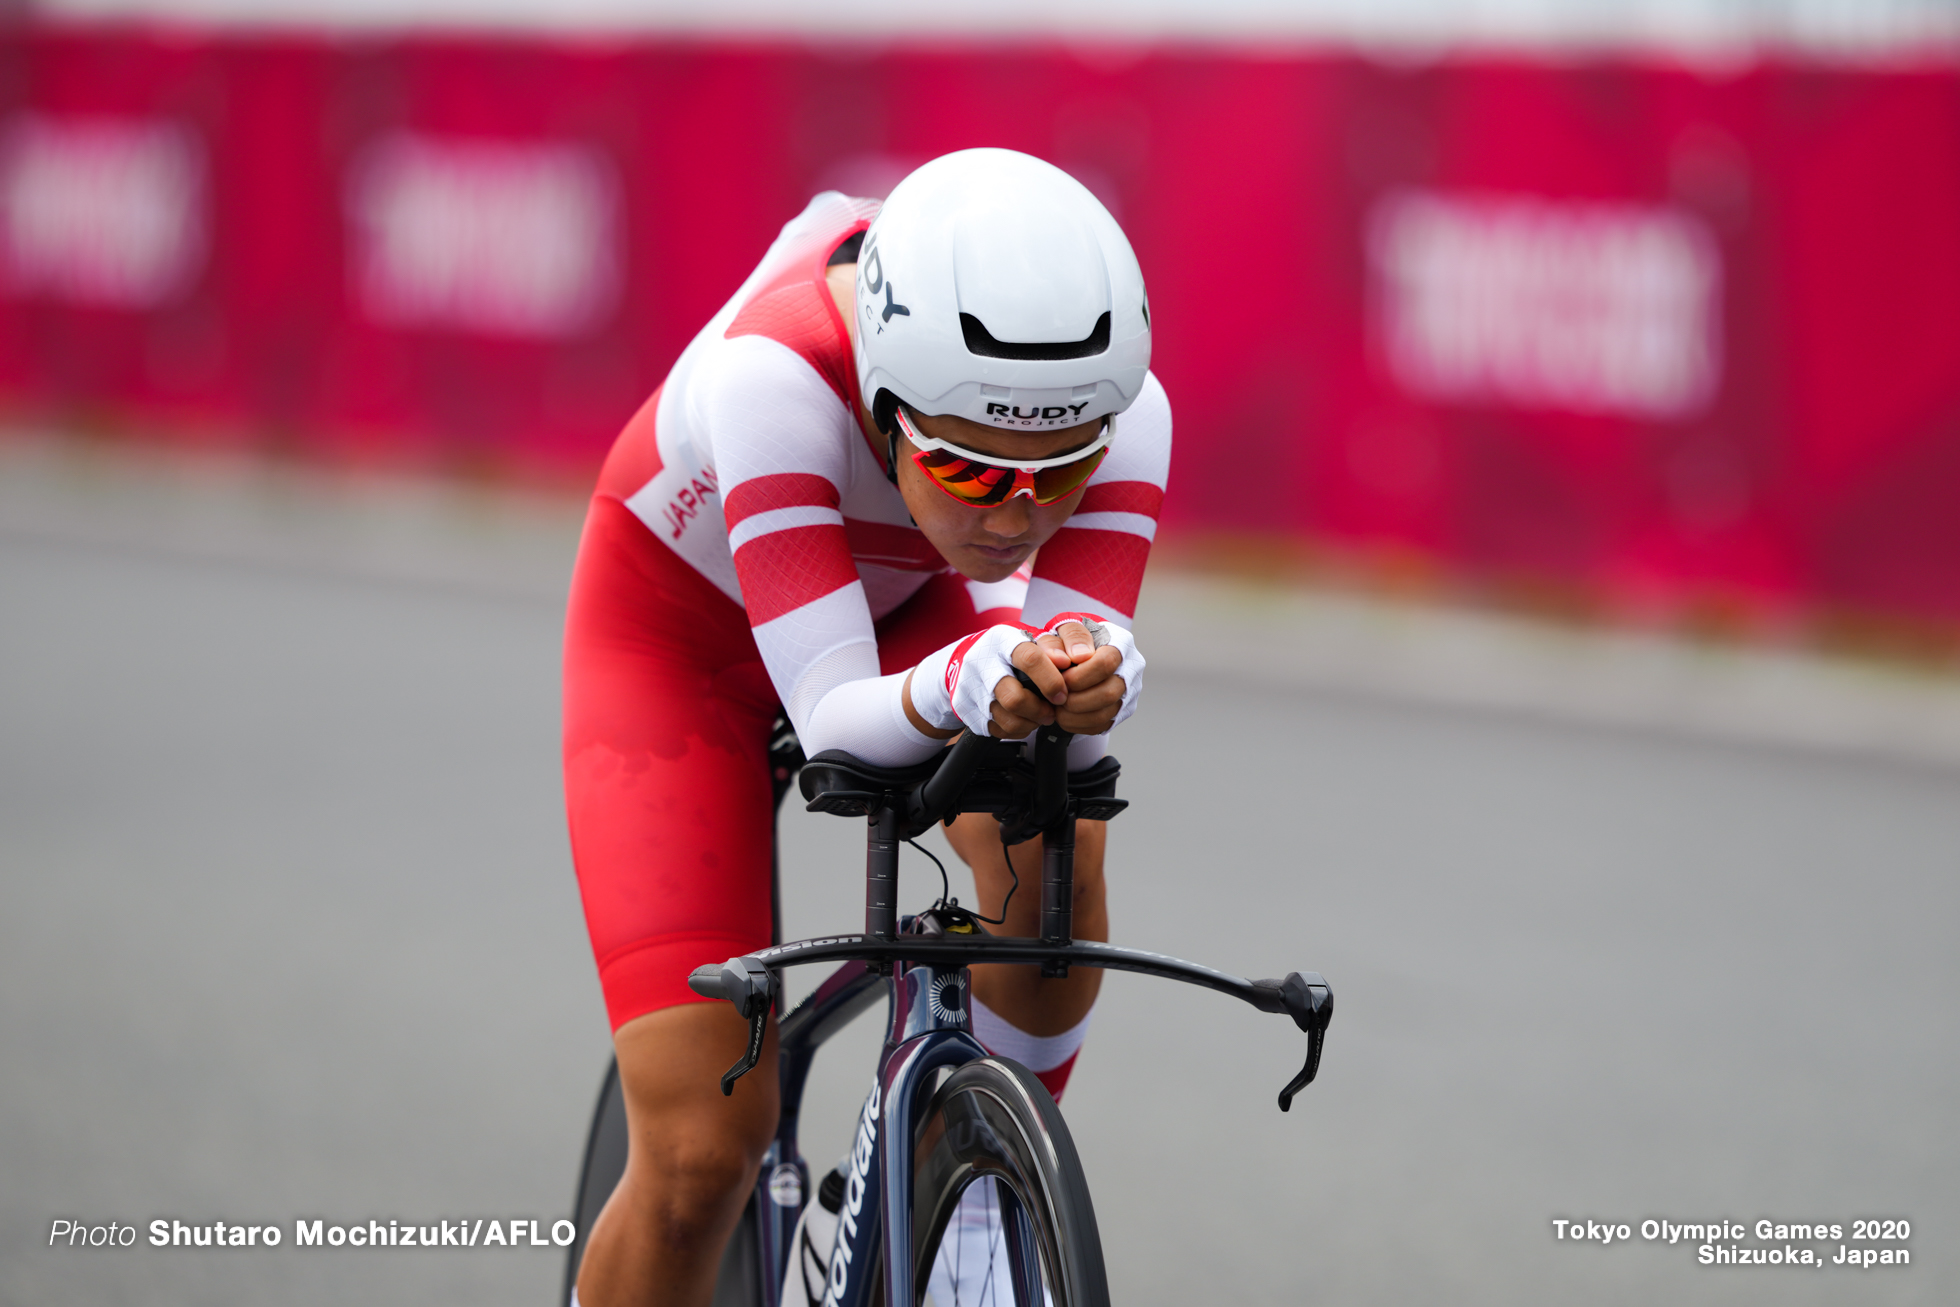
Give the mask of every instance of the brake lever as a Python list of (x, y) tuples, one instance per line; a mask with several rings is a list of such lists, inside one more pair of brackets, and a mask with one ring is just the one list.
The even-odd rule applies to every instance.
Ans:
[(779, 990), (779, 977), (752, 957), (743, 956), (731, 959), (718, 967), (711, 963), (698, 968), (689, 977), (689, 987), (702, 996), (729, 1000), (750, 1024), (749, 1037), (745, 1053), (720, 1079), (723, 1096), (731, 1096), (735, 1082), (755, 1068), (759, 1061), (768, 1015), (775, 1005)]
[(1297, 1026), (1309, 1035), (1309, 1047), (1303, 1068), (1278, 1094), (1278, 1105), (1283, 1112), (1289, 1111), (1294, 1097), (1315, 1079), (1322, 1054), (1326, 1029), (1331, 1019), (1334, 1004), (1332, 990), (1320, 973), (1290, 973), (1282, 980), (1262, 980), (1253, 982), (1253, 988), (1271, 993), (1278, 998), (1278, 1008), (1293, 1017)]
[(721, 1077), (720, 1084), (724, 1097), (731, 1096), (735, 1082), (754, 1068), (758, 1064), (766, 1028), (767, 1008), (751, 1018), (748, 1043), (744, 1055)]

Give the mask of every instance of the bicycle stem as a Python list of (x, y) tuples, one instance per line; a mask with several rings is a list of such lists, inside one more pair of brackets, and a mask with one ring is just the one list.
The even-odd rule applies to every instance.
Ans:
[[(1045, 943), (1064, 946), (1072, 941), (1073, 887), (1073, 861), (1076, 838), (1076, 805), (1067, 792), (1066, 763), (1071, 734), (1053, 725), (1038, 730), (1035, 743), (1036, 800), (1030, 820), (1042, 829), (1043, 848), (1039, 938)], [(1067, 976), (1068, 962), (1060, 958), (1043, 961), (1041, 971), (1043, 977), (1058, 978)]]
[(898, 809), (887, 802), (879, 806), (868, 815), (866, 905), (865, 934), (872, 939), (887, 940), (895, 938), (898, 924), (897, 891), (899, 844)]
[[(1039, 728), (1034, 737), (1035, 786), (1032, 804), (1006, 837), (1015, 843), (1038, 831), (1043, 838), (1040, 938), (1052, 944), (1066, 944), (1072, 940), (1073, 864), (1077, 804), (1068, 791), (1067, 756), (1072, 734), (1056, 725)], [(907, 828), (933, 819), (954, 801), (986, 750), (989, 738), (966, 733), (951, 747), (934, 777), (903, 796), (888, 796), (867, 814), (866, 937), (879, 940), (894, 939), (898, 925), (897, 886), (902, 803)], [(1067, 962), (1043, 963), (1043, 976), (1066, 976)]]

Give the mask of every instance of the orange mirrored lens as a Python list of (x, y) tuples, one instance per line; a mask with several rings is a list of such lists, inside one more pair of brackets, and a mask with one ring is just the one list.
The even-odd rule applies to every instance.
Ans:
[(1092, 476), (1109, 451), (1109, 446), (1105, 447), (1076, 462), (1039, 470), (1033, 474), (1035, 501), (1041, 505), (1049, 505), (1075, 492)]
[(912, 459), (945, 492), (964, 503), (974, 506), (989, 506), (1003, 502), (1021, 485), (1031, 490), (1036, 503), (1045, 507), (1077, 491), (1093, 474), (1109, 450), (1105, 447), (1076, 462), (1039, 470), (1031, 474), (977, 462), (943, 450), (915, 451)]
[(1014, 470), (981, 464), (943, 450), (915, 451), (912, 459), (942, 490), (970, 506), (987, 506), (1001, 502), (1011, 494), (1018, 478)]

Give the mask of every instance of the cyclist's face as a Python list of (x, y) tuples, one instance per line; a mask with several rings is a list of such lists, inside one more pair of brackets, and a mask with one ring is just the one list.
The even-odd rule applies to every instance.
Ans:
[[(898, 444), (899, 489), (915, 522), (946, 561), (967, 578), (985, 582), (1005, 580), (1065, 523), (1082, 498), (1082, 489), (1050, 505), (1040, 506), (1024, 494), (994, 506), (976, 507), (962, 504), (935, 486), (909, 456), (910, 444), (901, 437)], [(1064, 429), (1039, 432), (1007, 431), (953, 416), (913, 415), (921, 434), (992, 457), (1033, 461), (1055, 457), (1092, 443), (1101, 432), (1101, 419)]]

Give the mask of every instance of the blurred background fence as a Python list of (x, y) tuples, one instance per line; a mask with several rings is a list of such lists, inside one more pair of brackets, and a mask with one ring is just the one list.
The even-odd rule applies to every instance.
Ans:
[(28, 18), (0, 33), (0, 397), (14, 422), (237, 442), (334, 461), (378, 461), (576, 484), (788, 218), (820, 188), (877, 196), (923, 159), (982, 143), (1026, 150), (1065, 166), (1105, 200), (1134, 240), (1151, 290), (1156, 359), (1180, 423), (1166, 538), (1257, 563), (1322, 556), (1470, 586), (1523, 586), (1639, 614), (1733, 611), (1752, 621), (1849, 615), (1954, 630), (1960, 607), (1960, 66), (1939, 47), (1843, 56), (1799, 46), (1724, 59), (1682, 58), (1654, 46), (1370, 53), (1350, 42), (1116, 39), (992, 32), (979, 39), (339, 31)]

